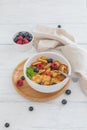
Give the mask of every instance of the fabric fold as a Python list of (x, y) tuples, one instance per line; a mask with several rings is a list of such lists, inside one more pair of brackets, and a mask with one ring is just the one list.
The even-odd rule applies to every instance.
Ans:
[(79, 46), (80, 45), (77, 45), (73, 36), (68, 33), (63, 29), (59, 28), (54, 28), (42, 26), (38, 26), (33, 32), (34, 32), (34, 36), (35, 36), (34, 42), (33, 44), (37, 51), (39, 52), (46, 51), (50, 51), (51, 49), (56, 50), (57, 54), (60, 49), (61, 51), (66, 58), (67, 58), (71, 65), (72, 69), (74, 73), (78, 74), (79, 78), (79, 82), (82, 89), (87, 96), (87, 51)]

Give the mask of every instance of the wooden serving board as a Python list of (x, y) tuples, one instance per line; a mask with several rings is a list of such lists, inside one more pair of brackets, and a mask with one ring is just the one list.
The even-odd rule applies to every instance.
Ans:
[(18, 87), (16, 83), (19, 78), (20, 80), (20, 77), (24, 75), (23, 72), (23, 68), (26, 61), (27, 60), (22, 61), (14, 70), (12, 76), (12, 81), (13, 85), (19, 94), (24, 97), (31, 100), (36, 101), (40, 101), (38, 102), (51, 100), (59, 96), (63, 93), (64, 93), (64, 92), (67, 88), (69, 84), (70, 80), (69, 80), (65, 86), (63, 88), (56, 92), (50, 93), (42, 93), (37, 91), (32, 88), (31, 89), (31, 85), (30, 87), (27, 82), (25, 81), (27, 80), (23, 80), (23, 86), (19, 87), (19, 85)]

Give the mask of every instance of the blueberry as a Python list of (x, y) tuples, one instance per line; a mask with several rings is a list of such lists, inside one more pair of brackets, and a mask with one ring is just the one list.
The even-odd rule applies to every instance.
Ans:
[(31, 105), (29, 108), (29, 111), (33, 111), (34, 109)]
[(38, 68), (34, 68), (34, 72), (39, 72), (39, 69)]
[(28, 40), (31, 41), (32, 41), (32, 37), (29, 37)]
[(21, 80), (25, 80), (25, 77), (23, 76), (21, 76)]
[(29, 40), (29, 38), (30, 37), (26, 36), (26, 39)]
[(58, 84), (56, 83), (52, 83), (52, 85)]
[(19, 32), (18, 35), (22, 36), (24, 38), (25, 37), (23, 32)]
[(15, 43), (16, 41), (17, 43), (18, 39), (17, 36), (13, 39)]
[(63, 103), (64, 105), (67, 104), (67, 100), (65, 99), (63, 99), (62, 101), (62, 105)]
[(28, 31), (27, 33), (26, 31), (24, 34), (25, 37), (28, 37), (29, 35)]
[(40, 82), (37, 84), (44, 85), (42, 84), (44, 83)]
[(26, 32), (24, 33), (25, 37), (32, 37), (32, 34), (28, 33), (30, 32)]
[(68, 89), (64, 92), (68, 95), (72, 94), (71, 93), (71, 90)]
[(25, 32), (24, 35), (27, 40), (31, 41), (33, 37), (32, 34), (31, 34), (27, 32)]
[(26, 37), (27, 40), (32, 41), (32, 37)]
[(61, 28), (61, 25), (56, 26), (59, 28)]
[(46, 60), (49, 62), (47, 63), (52, 63), (54, 61), (52, 60), (54, 59), (50, 58)]
[(29, 37), (33, 38), (31, 37), (33, 37), (31, 33), (29, 33)]
[(7, 128), (11, 125), (9, 123), (5, 123), (4, 127), (5, 126)]

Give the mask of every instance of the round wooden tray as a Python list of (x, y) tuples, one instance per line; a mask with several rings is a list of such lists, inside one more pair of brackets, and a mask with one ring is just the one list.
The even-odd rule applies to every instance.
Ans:
[(51, 100), (57, 97), (63, 93), (67, 88), (69, 84), (70, 80), (69, 80), (65, 86), (60, 90), (56, 92), (52, 93), (42, 93), (37, 91), (32, 88), (27, 84), (26, 80), (23, 81), (23, 86), (19, 87), (16, 85), (17, 80), (21, 78), (20, 77), (24, 75), (23, 72), (24, 63), (27, 61), (25, 60), (21, 62), (14, 70), (12, 76), (12, 82), (15, 88), (20, 95), (28, 99), (35, 101), (40, 101), (38, 102), (42, 101), (46, 101)]

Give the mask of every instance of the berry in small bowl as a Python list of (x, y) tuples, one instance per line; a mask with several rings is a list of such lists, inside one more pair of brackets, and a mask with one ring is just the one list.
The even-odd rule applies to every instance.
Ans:
[(19, 32), (15, 35), (13, 39), (14, 43), (16, 46), (16, 48), (21, 49), (19, 50), (24, 51), (29, 50), (29, 49), (32, 45), (33, 39), (33, 35), (31, 33), (24, 31), (20, 31), (22, 32)]

